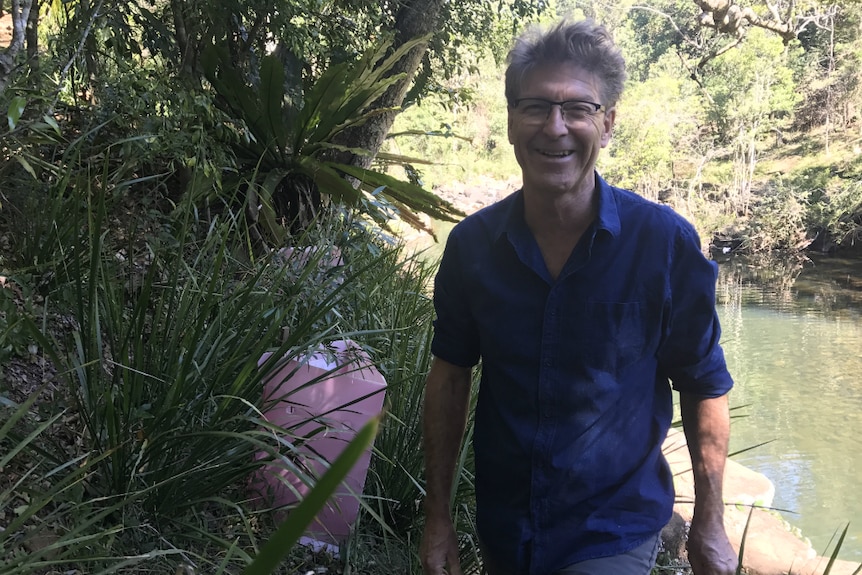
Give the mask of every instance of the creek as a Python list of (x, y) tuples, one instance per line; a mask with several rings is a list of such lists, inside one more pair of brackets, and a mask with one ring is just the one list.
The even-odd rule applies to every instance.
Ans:
[(733, 414), (731, 452), (770, 442), (731, 457), (736, 461), (767, 476), (777, 488), (773, 505), (791, 525), (800, 529), (820, 554), (831, 554), (835, 540), (849, 521), (849, 529), (840, 554), (843, 559), (862, 561), (862, 500), (858, 491), (862, 469), (862, 261), (837, 258), (802, 259), (795, 261), (758, 261), (735, 258), (720, 264), (716, 305), (723, 328), (722, 343), (736, 385), (730, 399)]

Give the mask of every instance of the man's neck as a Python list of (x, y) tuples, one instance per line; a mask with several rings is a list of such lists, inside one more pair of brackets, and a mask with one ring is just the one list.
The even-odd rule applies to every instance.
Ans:
[(581, 235), (595, 218), (598, 210), (598, 190), (596, 186), (559, 195), (545, 194), (540, 191), (533, 191), (525, 186), (524, 191), (525, 218), (528, 226), (535, 236)]
[(547, 269), (552, 279), (556, 280), (576, 246), (595, 218), (598, 210), (598, 190), (594, 185), (590, 191), (556, 195), (537, 193), (525, 187), (524, 192), (525, 220), (541, 251)]

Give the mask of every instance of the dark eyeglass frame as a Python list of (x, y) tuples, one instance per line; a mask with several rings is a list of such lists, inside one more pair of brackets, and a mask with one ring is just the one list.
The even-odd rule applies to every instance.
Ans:
[[(572, 99), (574, 100), (554, 101), (537, 97), (527, 97), (513, 100), (513, 108), (518, 109), (521, 103), (525, 101), (540, 102), (548, 104), (547, 116), (541, 121), (547, 121), (554, 106), (559, 106), (564, 121), (567, 121), (564, 105), (568, 104), (583, 104), (591, 106), (595, 109), (589, 116), (597, 114), (600, 112), (605, 112), (606, 108), (601, 104), (594, 102), (584, 100)], [(583, 118), (574, 118), (575, 121)]]

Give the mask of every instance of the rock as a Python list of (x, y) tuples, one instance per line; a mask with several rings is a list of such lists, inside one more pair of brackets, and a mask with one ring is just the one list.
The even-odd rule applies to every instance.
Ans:
[[(794, 534), (790, 525), (774, 512), (764, 508), (771, 506), (774, 495), (774, 487), (768, 478), (728, 459), (724, 474), (725, 526), (732, 545), (738, 553), (745, 532), (743, 564), (746, 573), (752, 575), (823, 575), (829, 558), (819, 557), (809, 542)], [(683, 557), (687, 531), (693, 512), (694, 490), (690, 459), (683, 432), (672, 429), (669, 433), (663, 448), (673, 473), (676, 496), (674, 515), (662, 534), (664, 549), (674, 556)], [(855, 563), (839, 560), (834, 563), (829, 575), (853, 575), (859, 566)]]
[(498, 180), (485, 176), (481, 176), (469, 182), (454, 182), (435, 188), (434, 192), (468, 214), (474, 213), (480, 209), (502, 199), (518, 189), (520, 185), (520, 179), (512, 177), (506, 180)]

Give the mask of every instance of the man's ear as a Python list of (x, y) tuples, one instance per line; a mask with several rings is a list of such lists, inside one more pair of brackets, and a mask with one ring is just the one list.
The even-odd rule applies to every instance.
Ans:
[(513, 127), (514, 121), (513, 114), (513, 110), (511, 106), (507, 106), (507, 133), (509, 144), (514, 144), (513, 137)]
[(609, 144), (612, 136), (614, 124), (615, 123), (616, 107), (613, 106), (605, 112), (602, 125), (603, 129), (601, 140), (601, 147), (604, 148)]

